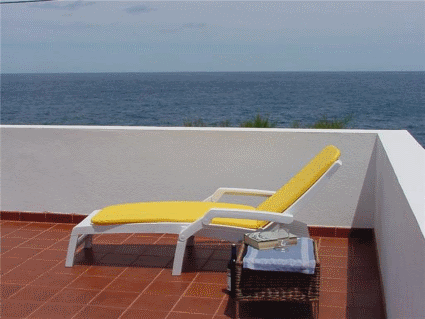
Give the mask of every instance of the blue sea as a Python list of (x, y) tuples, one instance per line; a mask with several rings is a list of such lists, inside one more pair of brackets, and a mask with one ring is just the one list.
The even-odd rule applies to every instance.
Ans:
[(279, 127), (291, 127), (296, 120), (303, 126), (310, 125), (324, 116), (330, 119), (340, 119), (353, 115), (347, 128), (370, 129), (407, 129), (421, 145), (425, 147), (425, 72), (186, 72), (172, 73), (76, 73), (44, 74), (2, 74), (1, 79), (1, 124), (83, 125), (175, 126), (181, 126), (187, 121), (201, 120), (208, 125), (217, 125), (224, 121), (230, 122), (230, 126), (238, 126), (244, 121), (253, 119), (257, 113), (267, 117)]

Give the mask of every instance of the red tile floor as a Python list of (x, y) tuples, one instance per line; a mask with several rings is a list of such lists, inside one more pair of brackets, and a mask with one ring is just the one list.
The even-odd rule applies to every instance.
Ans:
[[(76, 256), (76, 266), (66, 269), (64, 265), (69, 235), (74, 224), (62, 224), (12, 221), (1, 220), (1, 318), (113, 318), (220, 319), (233, 318), (235, 305), (226, 293), (226, 267), (230, 253), (229, 243), (197, 238), (195, 247), (188, 250), (183, 275), (170, 276), (176, 236), (164, 234), (128, 235), (103, 235), (95, 237), (93, 251), (80, 250)], [(321, 237), (314, 237), (318, 245), (322, 279), (319, 308), (319, 318), (385, 318), (375, 247), (373, 239)], [(240, 304), (239, 312), (242, 318), (311, 318), (310, 307), (282, 302), (249, 302)]]

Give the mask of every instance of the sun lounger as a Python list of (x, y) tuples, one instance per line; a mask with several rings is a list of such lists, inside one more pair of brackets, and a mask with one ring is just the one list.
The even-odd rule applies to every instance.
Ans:
[[(185, 250), (188, 243), (193, 245), (193, 236), (211, 237), (234, 242), (242, 241), (244, 233), (262, 230), (272, 230), (282, 224), (289, 224), (295, 221), (293, 217), (331, 177), (341, 165), (340, 152), (335, 146), (330, 145), (326, 147), (286, 184), (277, 191), (269, 191), (250, 189), (228, 188), (220, 188), (204, 201), (195, 202), (191, 201), (181, 201), (130, 203), (110, 206), (100, 210), (95, 210), (73, 229), (70, 238), (65, 266), (73, 267), (75, 252), (78, 246), (84, 243), (84, 248), (90, 248), (92, 244), (92, 236), (98, 234), (139, 233), (170, 233), (179, 235), (177, 242), (172, 274), (177, 275), (181, 274)], [(257, 207), (246, 205), (218, 202), (223, 195), (243, 195), (268, 197)]]

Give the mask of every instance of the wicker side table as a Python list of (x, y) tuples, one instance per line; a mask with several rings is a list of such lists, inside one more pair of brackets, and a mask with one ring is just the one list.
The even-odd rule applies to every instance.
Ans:
[[(236, 308), (238, 309), (238, 301), (287, 301), (305, 303), (310, 303), (312, 307), (312, 313), (315, 318), (318, 318), (319, 312), (320, 273), (320, 264), (317, 252), (316, 242), (314, 246), (316, 262), (315, 273), (311, 275), (299, 273), (271, 271), (258, 271), (243, 268), (243, 257), (246, 255), (247, 245), (244, 243), (238, 253), (235, 270), (235, 289), (234, 298), (236, 302)], [(239, 315), (237, 310), (236, 316)]]

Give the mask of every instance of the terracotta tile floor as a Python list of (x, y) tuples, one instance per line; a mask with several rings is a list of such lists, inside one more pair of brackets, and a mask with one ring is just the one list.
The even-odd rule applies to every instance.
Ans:
[[(226, 293), (226, 266), (230, 253), (229, 243), (197, 238), (195, 248), (188, 250), (183, 275), (170, 276), (176, 236), (162, 234), (132, 235), (102, 235), (95, 238), (92, 253), (81, 249), (76, 256), (76, 265), (72, 268), (65, 268), (64, 264), (69, 235), (74, 224), (63, 224), (7, 221), (3, 220), (1, 224), (1, 318), (119, 318), (216, 319), (233, 318), (235, 305)], [(322, 278), (319, 309), (321, 318), (385, 318), (374, 241), (350, 238), (314, 237), (318, 244)], [(240, 304), (239, 312), (243, 318), (311, 318), (310, 308), (302, 305), (277, 302), (253, 302)]]

